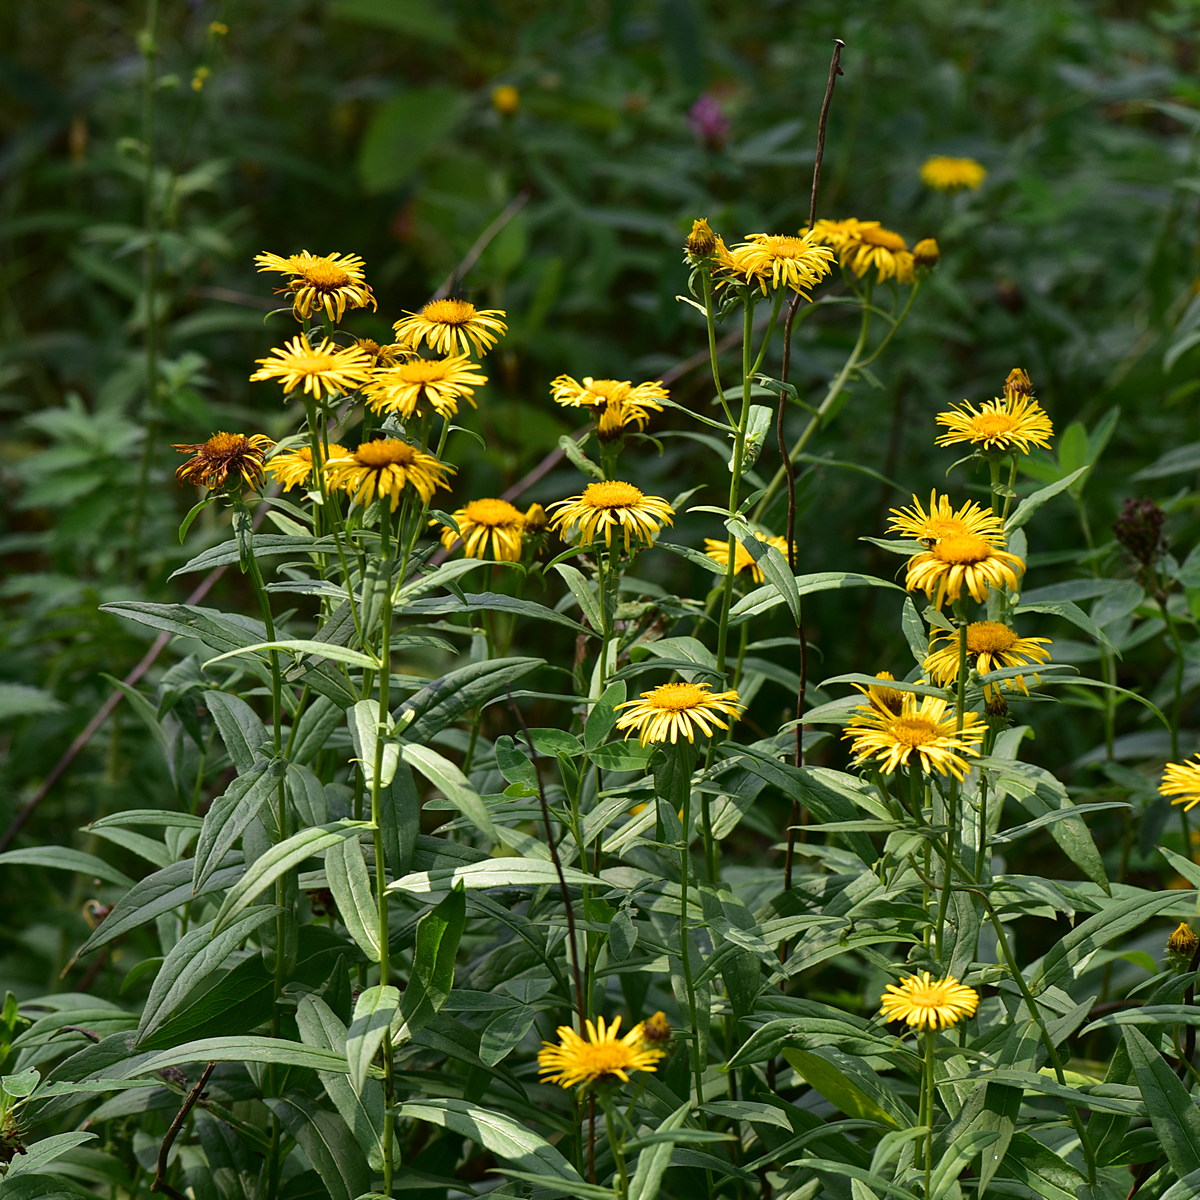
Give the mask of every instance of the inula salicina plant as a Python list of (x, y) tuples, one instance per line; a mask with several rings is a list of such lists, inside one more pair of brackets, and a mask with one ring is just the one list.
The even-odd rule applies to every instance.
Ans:
[[(244, 576), (247, 610), (117, 600), (106, 611), (176, 638), (177, 661), (131, 703), (157, 739), (172, 804), (130, 806), (92, 822), (90, 835), (144, 866), (136, 879), (91, 851), (21, 848), (5, 859), (71, 869), (97, 880), (89, 937), (74, 953), (109, 981), (108, 1000), (84, 989), (3, 1006), (0, 1141), (4, 1200), (56, 1196), (371, 1200), (393, 1196), (894, 1198), (1195, 1196), (1200, 1189), (1194, 989), (1200, 955), (1187, 811), (1200, 801), (1200, 762), (1171, 761), (1160, 788), (1182, 817), (1182, 854), (1162, 849), (1182, 887), (1148, 891), (1126, 880), (1132, 823), (1113, 878), (1092, 834), (1093, 818), (1130, 810), (1122, 797), (1075, 803), (1055, 775), (1020, 754), (1052, 705), (1135, 703), (1177, 732), (1183, 684), (1177, 673), (1168, 714), (1107, 677), (1117, 648), (1072, 598), (1038, 593), (1028, 551), (1048, 502), (1080, 499), (1089, 464), (1057, 470), (1054, 426), (1019, 365), (983, 400), (952, 402), (927, 418), (929, 454), (945, 454), (946, 489), (897, 499), (884, 526), (853, 531), (897, 558), (895, 575), (807, 571), (795, 476), (887, 348), (940, 257), (933, 238), (910, 242), (867, 215), (736, 237), (695, 220), (678, 280), (709, 348), (712, 406), (691, 412), (659, 381), (556, 376), (544, 398), (588, 423), (561, 448), (578, 481), (556, 494), (485, 496), (471, 488), (469, 411), (488, 382), (489, 356), (522, 317), (449, 294), (398, 316), (388, 345), (344, 333), (346, 314), (382, 305), (357, 254), (264, 251), (256, 264), (285, 300), (270, 322), (279, 343), (247, 373), (295, 430), (280, 441), (246, 427), (179, 444), (178, 483), (199, 492), (180, 537), (218, 521), (228, 534), (179, 568), (180, 578), (227, 565)], [(911, 657), (822, 680), (805, 613), (814, 593), (844, 592), (848, 611), (874, 589), (876, 619), (900, 628)], [(1152, 505), (1132, 504), (1117, 532), (1139, 565), (1138, 604), (1177, 649), (1191, 630)], [(846, 359), (815, 396), (791, 380), (792, 337), (818, 308), (857, 328)], [(702, 466), (669, 497), (650, 491), (655, 440), (668, 418), (726, 474), (721, 503), (704, 503)], [(1055, 658), (1051, 619), (1099, 645), (1106, 677), (1090, 680)], [(942, 157), (925, 165), (931, 188), (978, 188), (980, 164)], [(1022, 873), (1027, 845), (1054, 841), (1067, 865), (1062, 879)]]

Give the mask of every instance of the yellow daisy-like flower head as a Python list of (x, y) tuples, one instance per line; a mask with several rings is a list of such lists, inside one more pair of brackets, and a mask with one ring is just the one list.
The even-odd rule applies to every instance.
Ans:
[(933, 189), (943, 191), (965, 189), (976, 190), (980, 187), (987, 175), (987, 169), (975, 159), (944, 156), (932, 156), (925, 161), (920, 170), (921, 181)]
[(403, 490), (412, 487), (426, 504), (436, 489), (446, 487), (445, 476), (455, 469), (399, 439), (385, 438), (364, 443), (343, 457), (332, 458), (325, 464), (324, 473), (327, 486), (332, 490), (341, 490), (350, 494), (355, 505), (369, 505), (376, 498), (389, 498), (391, 512), (396, 510)]
[(914, 1029), (935, 1031), (955, 1025), (961, 1019), (973, 1016), (977, 1010), (979, 999), (978, 993), (952, 976), (934, 980), (928, 970), (902, 979), (900, 983), (887, 986), (881, 998), (881, 1015), (888, 1021), (902, 1020)]
[(271, 356), (257, 360), (260, 368), (249, 377), (251, 381), (278, 379), (284, 389), (285, 397), (298, 389), (318, 400), (356, 389), (370, 379), (373, 364), (371, 357), (356, 346), (342, 347), (325, 338), (314, 347), (306, 334), (302, 334), (285, 344), (284, 348), (274, 348)]
[(895, 677), (890, 671), (878, 671), (875, 677), (880, 683), (865, 686), (854, 684), (856, 688), (867, 696), (870, 706), (886, 713), (897, 715), (901, 713), (905, 696), (909, 694), (901, 690), (887, 686), (885, 681), (895, 681)]
[[(266, 464), (265, 469), (286, 492), (294, 487), (308, 483), (312, 475), (312, 451), (310, 446), (301, 446), (294, 450), (276, 454)], [(343, 446), (336, 443), (329, 443), (327, 460), (347, 456), (350, 452)]]
[[(764, 579), (763, 572), (750, 552), (740, 541), (735, 540), (734, 567), (735, 575), (746, 569), (750, 570), (754, 583), (762, 583)], [(727, 540), (705, 538), (705, 555), (724, 568), (728, 566), (729, 556), (729, 545)], [(754, 531), (755, 539), (779, 550), (786, 559), (788, 552), (787, 538), (779, 536), (773, 536)]]
[(716, 253), (717, 239), (706, 219), (701, 218), (694, 221), (691, 232), (687, 238), (685, 246), (687, 254), (692, 260), (707, 260)]
[(839, 221), (818, 220), (811, 235), (815, 240), (832, 247), (842, 265), (861, 278), (873, 270), (880, 282), (893, 278), (899, 283), (912, 283), (915, 279), (913, 255), (902, 236), (885, 228), (877, 221), (865, 221), (852, 218)]
[(607, 1028), (603, 1017), (586, 1021), (586, 1038), (568, 1026), (558, 1026), (559, 1045), (546, 1042), (538, 1055), (539, 1073), (545, 1082), (569, 1088), (579, 1085), (588, 1086), (618, 1081), (628, 1082), (631, 1071), (654, 1071), (666, 1051), (645, 1045), (643, 1024), (639, 1023), (622, 1037), (618, 1036), (622, 1018), (616, 1017)]
[(369, 405), (377, 413), (393, 413), (405, 418), (424, 415), (429, 408), (445, 419), (453, 417), (458, 411), (459, 402), (464, 400), (474, 406), (474, 389), (488, 382), (474, 363), (463, 354), (441, 359), (429, 359), (416, 357), (388, 368), (377, 371), (362, 391)]
[(614, 530), (619, 530), (623, 536), (624, 549), (627, 554), (633, 541), (648, 545), (664, 525), (671, 525), (675, 511), (664, 499), (646, 495), (633, 485), (620, 481), (600, 481), (587, 486), (582, 494), (550, 505), (550, 528), (559, 530), (564, 536), (574, 531), (578, 532), (580, 544), (593, 544), (603, 538), (605, 545), (611, 548)]
[(460, 532), (447, 528), (441, 535), (442, 545), (453, 550), (461, 542), (467, 557), (515, 562), (520, 559), (526, 522), (525, 517), (510, 503), (502, 499), (489, 498), (472, 501), (452, 514)]
[(998, 515), (970, 500), (956, 511), (947, 495), (939, 496), (934, 489), (931, 493), (927, 511), (914, 493), (912, 506), (889, 510), (892, 516), (887, 529), (930, 546), (945, 537), (964, 534), (976, 536), (999, 546), (1004, 544), (1003, 522)]
[(680, 734), (692, 743), (697, 728), (706, 736), (711, 736), (714, 729), (728, 730), (729, 726), (724, 717), (739, 718), (745, 706), (740, 703), (736, 689), (714, 694), (707, 683), (676, 682), (664, 684), (641, 694), (640, 699), (618, 705), (616, 710), (629, 709), (617, 721), (616, 728), (627, 732), (627, 737), (636, 730), (642, 745), (664, 742), (677, 743)]
[(176, 476), (180, 484), (189, 483), (215, 490), (223, 488), (232, 476), (253, 486), (260, 486), (264, 479), (264, 465), (266, 452), (275, 444), (271, 438), (261, 434), (247, 435), (223, 432), (217, 432), (204, 443), (190, 444), (172, 444), (179, 453), (195, 456), (177, 469)]
[(1032, 445), (1048, 448), (1053, 431), (1050, 418), (1032, 396), (1009, 395), (982, 403), (978, 409), (967, 400), (936, 416), (936, 422), (948, 430), (936, 438), (935, 444), (941, 446), (969, 442), (983, 451), (1007, 454), (1016, 451), (1028, 454)]
[(415, 353), (406, 347), (395, 344), (381, 344), (371, 338), (358, 338), (352, 343), (355, 347), (370, 357), (373, 366), (377, 368), (384, 368), (393, 366), (411, 356)]
[(961, 781), (969, 769), (967, 757), (977, 755), (986, 730), (984, 723), (976, 713), (965, 713), (962, 730), (956, 728), (956, 713), (945, 700), (904, 692), (898, 712), (876, 704), (858, 707), (842, 736), (852, 740), (851, 749), (856, 767), (875, 759), (884, 772), (892, 773), (915, 757), (924, 773), (951, 774)]
[(292, 295), (294, 315), (299, 319), (308, 319), (317, 311), (323, 311), (332, 323), (341, 322), (347, 308), (377, 307), (372, 291), (365, 281), (363, 258), (353, 255), (314, 255), (305, 250), (285, 258), (272, 253), (259, 253), (255, 258), (259, 271), (276, 271), (289, 277), (285, 288), (278, 291)]
[(1022, 560), (979, 536), (963, 533), (943, 537), (926, 552), (913, 556), (907, 565), (905, 586), (908, 591), (923, 591), (939, 610), (947, 599), (953, 602), (959, 599), (965, 591), (980, 604), (986, 600), (989, 590), (1006, 588), (1015, 592), (1025, 568)]
[(562, 407), (588, 409), (594, 414), (600, 437), (606, 440), (618, 435), (625, 428), (633, 424), (640, 430), (645, 428), (651, 412), (662, 412), (661, 401), (669, 396), (660, 381), (649, 381), (635, 385), (629, 381), (584, 377), (582, 383), (564, 373), (551, 382), (551, 397)]
[(399, 342), (416, 350), (424, 344), (443, 355), (466, 354), (474, 353), (481, 356), (487, 353), (508, 330), (504, 320), (505, 313), (500, 310), (480, 310), (463, 299), (448, 298), (433, 301), (425, 305), (418, 314), (410, 312), (393, 326)]
[(937, 266), (940, 260), (940, 248), (935, 238), (925, 238), (918, 241), (912, 249), (914, 264), (917, 268), (929, 270)]
[(746, 241), (735, 245), (728, 250), (735, 272), (758, 286), (765, 295), (769, 289), (788, 288), (808, 299), (812, 288), (830, 273), (835, 253), (812, 233), (796, 236), (761, 234), (750, 234)]
[[(1043, 663), (1049, 660), (1051, 639), (1040, 637), (1022, 638), (1009, 626), (1000, 621), (971, 622), (966, 629), (968, 666), (973, 666), (982, 676), (1006, 668)], [(934, 629), (928, 656), (921, 667), (935, 683), (944, 687), (958, 680), (959, 636), (957, 632), (943, 629)], [(1028, 694), (1024, 676), (1017, 676), (1001, 681), (1000, 686)], [(989, 695), (995, 688), (988, 684), (984, 692)], [(1035, 685), (1040, 678), (1035, 674), (1033, 678)]]
[(541, 504), (533, 503), (523, 515), (525, 530), (528, 534), (540, 534), (547, 528), (548, 518), (545, 510)]
[(1158, 790), (1164, 796), (1170, 798), (1171, 805), (1181, 805), (1187, 812), (1200, 803), (1200, 753), (1185, 763), (1167, 763)]

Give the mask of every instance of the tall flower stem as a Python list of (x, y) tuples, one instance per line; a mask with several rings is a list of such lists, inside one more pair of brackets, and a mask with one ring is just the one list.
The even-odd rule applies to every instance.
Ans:
[(936, 1034), (935, 1030), (924, 1030), (921, 1035), (923, 1046), (922, 1081), (918, 1121), (925, 1129), (923, 1153), (924, 1182), (924, 1197), (928, 1200), (932, 1197), (933, 1144), (935, 1101), (936, 1094), (935, 1085), (936, 1058), (935, 1054)]
[[(958, 666), (955, 699), (956, 733), (961, 734), (965, 724), (966, 698), (968, 620), (964, 613), (956, 610), (956, 623), (958, 627)], [(945, 799), (946, 813), (948, 862), (961, 855), (961, 799), (962, 783), (952, 775)], [(952, 888), (951, 869), (948, 863), (944, 871), (936, 918), (936, 936), (939, 959), (942, 955), (950, 892)]]

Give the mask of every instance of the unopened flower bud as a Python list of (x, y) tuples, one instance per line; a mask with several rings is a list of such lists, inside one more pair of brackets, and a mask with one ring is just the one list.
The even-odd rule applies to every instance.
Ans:
[(912, 251), (914, 264), (918, 268), (932, 269), (937, 266), (940, 259), (940, 249), (936, 240), (932, 238), (924, 238), (917, 242)]
[(520, 93), (516, 87), (508, 84), (503, 84), (495, 87), (491, 93), (491, 102), (496, 112), (503, 116), (511, 116), (520, 108)]
[(686, 241), (686, 248), (688, 255), (695, 259), (704, 259), (711, 258), (717, 249), (717, 240), (706, 219), (702, 218), (694, 221), (692, 230)]
[(1200, 940), (1186, 922), (1182, 922), (1169, 937), (1167, 943), (1167, 950), (1173, 954), (1190, 959), (1200, 944)]
[(1165, 514), (1152, 499), (1126, 499), (1121, 513), (1113, 523), (1113, 531), (1118, 541), (1136, 562), (1147, 568), (1152, 566), (1165, 550), (1166, 546), (1162, 533)]
[(1030, 376), (1022, 368), (1015, 368), (1009, 372), (1004, 385), (1005, 394), (1009, 399), (1032, 396), (1033, 388)]
[(664, 1049), (671, 1040), (672, 1036), (672, 1028), (663, 1011), (659, 1011), (642, 1023), (642, 1038), (644, 1046), (653, 1048)]

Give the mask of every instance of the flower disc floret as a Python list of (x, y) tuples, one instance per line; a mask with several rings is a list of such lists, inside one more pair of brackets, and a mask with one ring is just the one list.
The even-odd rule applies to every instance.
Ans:
[(471, 303), (461, 299), (449, 298), (431, 301), (417, 313), (410, 312), (394, 325), (395, 336), (401, 344), (417, 349), (423, 344), (446, 356), (457, 354), (485, 355), (507, 331), (503, 310), (479, 310)]
[(297, 319), (309, 319), (317, 309), (324, 312), (330, 321), (336, 323), (341, 321), (347, 308), (377, 307), (372, 291), (365, 281), (364, 262), (359, 256), (342, 254), (314, 255), (304, 251), (285, 257), (270, 253), (259, 253), (255, 258), (259, 271), (275, 271), (288, 276), (287, 286), (279, 291), (293, 296), (293, 312)]
[(441, 535), (442, 545), (451, 550), (461, 543), (467, 556), (473, 558), (516, 562), (520, 559), (526, 523), (526, 517), (510, 503), (502, 499), (487, 498), (472, 501), (452, 514), (460, 532), (447, 528)]
[(389, 498), (391, 511), (395, 511), (404, 489), (412, 487), (424, 503), (428, 503), (436, 489), (446, 487), (445, 476), (455, 469), (400, 439), (386, 438), (364, 443), (346, 456), (328, 460), (324, 468), (325, 483), (332, 490), (341, 490), (350, 494), (355, 505), (369, 505), (376, 498)]
[(984, 603), (991, 589), (1016, 590), (1025, 567), (1021, 559), (1007, 551), (997, 548), (985, 538), (969, 533), (958, 533), (943, 537), (928, 550), (911, 558), (907, 566), (905, 586), (908, 591), (924, 591), (935, 607), (940, 608), (946, 600), (957, 601), (965, 591), (979, 603)]
[(646, 495), (633, 485), (620, 481), (601, 481), (588, 485), (582, 494), (550, 505), (550, 528), (559, 530), (564, 536), (577, 531), (580, 544), (591, 544), (603, 539), (606, 546), (611, 547), (614, 530), (619, 530), (623, 537), (624, 550), (628, 552), (633, 542), (649, 544), (664, 525), (671, 525), (675, 511), (664, 499)]
[(478, 368), (466, 355), (455, 355), (442, 359), (413, 358), (408, 361), (377, 371), (362, 391), (369, 405), (377, 413), (393, 413), (405, 418), (424, 415), (429, 408), (445, 419), (449, 419), (457, 413), (460, 400), (475, 406), (474, 388), (487, 384), (487, 378), (480, 373)]
[(251, 381), (278, 379), (287, 396), (298, 389), (318, 400), (356, 389), (370, 380), (374, 364), (371, 356), (356, 346), (342, 347), (325, 338), (313, 346), (307, 335), (302, 334), (272, 351), (271, 356), (256, 360), (260, 368), (249, 377)]
[(936, 422), (948, 430), (935, 439), (939, 447), (967, 441), (985, 451), (1008, 453), (1015, 451), (1028, 454), (1032, 445), (1048, 448), (1054, 430), (1048, 416), (1033, 397), (1014, 395), (982, 403), (978, 409), (967, 400), (936, 416)]
[(271, 438), (261, 434), (247, 435), (219, 431), (202, 444), (172, 444), (179, 453), (195, 456), (176, 470), (176, 477), (181, 484), (189, 483), (215, 490), (223, 488), (232, 476), (243, 482), (258, 487), (263, 481), (266, 452), (275, 444)]
[(664, 684), (641, 694), (640, 699), (619, 704), (615, 710), (628, 709), (617, 721), (616, 728), (629, 736), (636, 730), (642, 745), (664, 742), (677, 743), (681, 735), (693, 743), (697, 728), (707, 737), (716, 729), (726, 730), (730, 727), (724, 717), (739, 718), (745, 706), (740, 703), (736, 689), (714, 694), (707, 683), (676, 682)]
[(979, 1001), (978, 993), (952, 976), (934, 980), (928, 970), (902, 979), (900, 983), (887, 986), (881, 998), (881, 1014), (886, 1021), (903, 1021), (914, 1029), (934, 1031), (952, 1026), (962, 1019), (971, 1017), (976, 1013)]
[(956, 714), (946, 701), (933, 697), (918, 697), (913, 693), (904, 693), (898, 711), (873, 703), (870, 707), (860, 706), (842, 736), (850, 740), (855, 767), (874, 759), (885, 773), (892, 773), (915, 758), (923, 772), (952, 775), (961, 781), (969, 769), (968, 756), (977, 756), (986, 728), (976, 713), (964, 713), (962, 729), (958, 729)]
[(1184, 763), (1167, 763), (1158, 789), (1161, 795), (1169, 798), (1172, 805), (1182, 806), (1185, 811), (1189, 811), (1200, 803), (1200, 753)]
[(932, 156), (925, 161), (920, 170), (920, 177), (927, 186), (935, 190), (946, 191), (965, 189), (977, 190), (983, 182), (987, 174), (986, 168), (976, 160), (969, 158), (945, 156)]
[(546, 1042), (538, 1055), (539, 1072), (544, 1082), (557, 1084), (563, 1088), (617, 1081), (628, 1082), (631, 1071), (654, 1071), (665, 1053), (663, 1049), (646, 1045), (642, 1023), (637, 1024), (623, 1037), (618, 1037), (621, 1021), (618, 1015), (607, 1028), (603, 1017), (586, 1021), (584, 1037), (567, 1025), (558, 1027), (559, 1044)]

